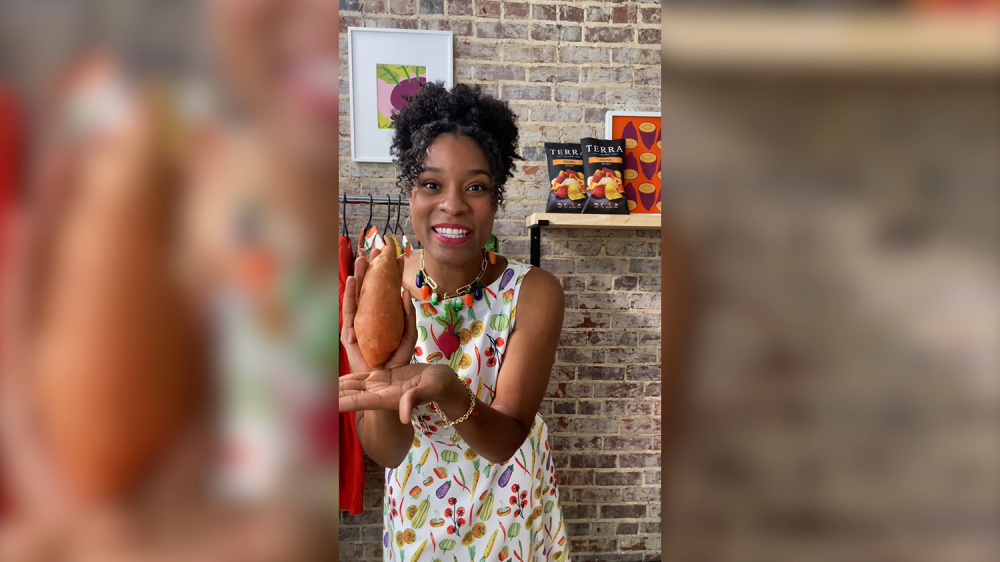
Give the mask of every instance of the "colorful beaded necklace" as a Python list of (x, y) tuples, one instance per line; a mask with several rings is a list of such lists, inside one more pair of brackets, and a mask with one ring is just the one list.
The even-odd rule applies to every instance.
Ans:
[(462, 297), (445, 305), (457, 312), (461, 310), (463, 305), (471, 309), (475, 301), (481, 300), (483, 296), (483, 287), (481, 280), (487, 269), (488, 264), (495, 264), (495, 253), (484, 249), (484, 254), (480, 272), (473, 281), (455, 291), (438, 294), (438, 285), (430, 276), (425, 273), (424, 250), (420, 251), (420, 268), (416, 274), (415, 285), (421, 292), (421, 300), (430, 300), (432, 305), (437, 305), (440, 300), (446, 300), (457, 297)]

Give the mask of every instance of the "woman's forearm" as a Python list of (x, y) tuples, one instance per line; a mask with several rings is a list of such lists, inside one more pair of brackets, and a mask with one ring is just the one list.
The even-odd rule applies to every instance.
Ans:
[[(475, 414), (454, 426), (465, 442), (478, 454), (489, 462), (498, 463), (508, 461), (525, 441), (531, 428), (530, 424), (526, 426), (514, 418), (476, 399)], [(438, 403), (449, 420), (455, 420), (467, 413), (471, 402), (471, 396), (463, 383), (459, 383), (454, 391), (450, 392), (448, 397)]]
[(395, 468), (399, 466), (412, 445), (414, 432), (412, 424), (404, 424), (400, 422), (398, 410), (368, 410), (358, 414), (357, 428), (359, 439), (364, 450), (376, 463), (386, 468)]

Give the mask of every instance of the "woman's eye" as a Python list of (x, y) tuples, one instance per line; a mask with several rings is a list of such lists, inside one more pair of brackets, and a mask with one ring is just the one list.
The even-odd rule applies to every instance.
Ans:
[(467, 188), (471, 191), (486, 191), (487, 189), (486, 187), (480, 184), (474, 184)]
[(427, 189), (437, 189), (439, 185), (434, 182), (426, 182), (422, 185)]

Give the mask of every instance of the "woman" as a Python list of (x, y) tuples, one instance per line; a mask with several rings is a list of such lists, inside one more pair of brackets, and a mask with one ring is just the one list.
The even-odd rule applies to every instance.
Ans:
[(366, 365), (352, 327), (367, 260), (360, 257), (345, 290), (343, 339), (354, 374), (341, 378), (341, 411), (358, 410), (358, 435), (367, 454), (386, 469), (384, 505), (384, 560), (407, 562), (429, 548), (436, 559), (485, 560), (507, 559), (567, 561), (569, 554), (546, 424), (537, 412), (546, 390), (562, 325), (564, 296), (559, 281), (549, 273), (485, 251), (515, 163), (518, 134), (515, 116), (506, 104), (463, 84), (450, 90), (434, 83), (426, 85), (394, 118), (395, 134), (392, 149), (400, 170), (398, 184), (409, 197), (412, 225), (423, 249), (401, 260), (407, 327), (401, 346), (385, 365)]

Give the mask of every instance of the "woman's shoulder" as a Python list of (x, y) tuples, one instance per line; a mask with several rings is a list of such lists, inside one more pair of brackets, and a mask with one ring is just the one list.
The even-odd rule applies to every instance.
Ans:
[(516, 272), (516, 284), (521, 285), (519, 292), (518, 299), (521, 303), (527, 302), (532, 305), (536, 304), (548, 308), (558, 305), (561, 310), (564, 302), (564, 295), (561, 281), (553, 274), (538, 267), (534, 267), (508, 258), (508, 266)]

